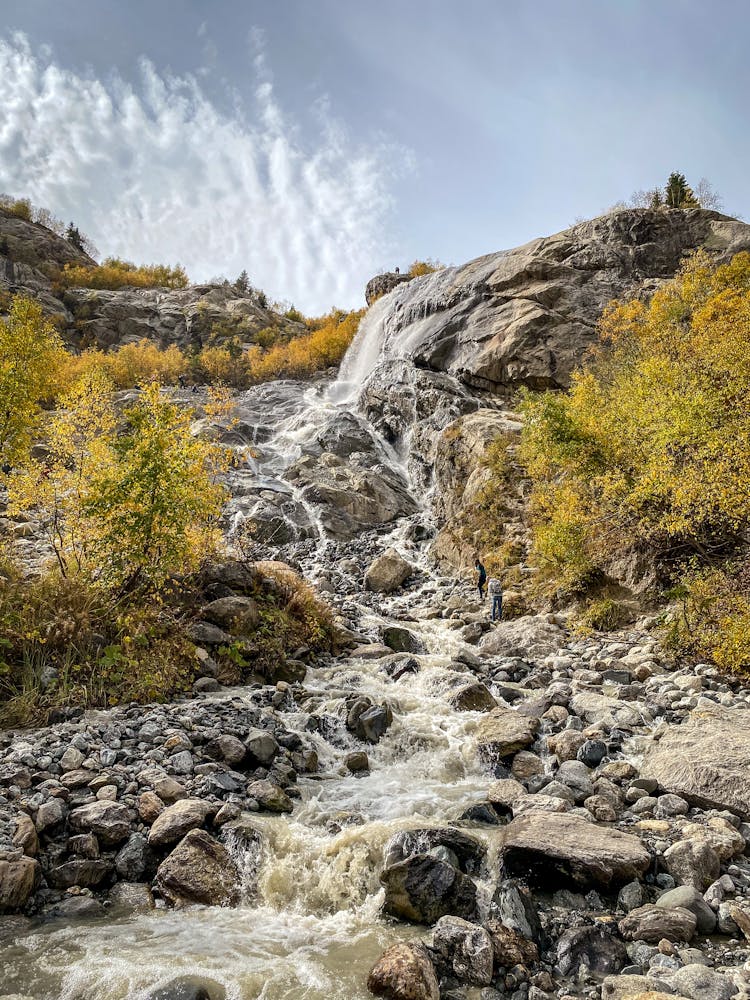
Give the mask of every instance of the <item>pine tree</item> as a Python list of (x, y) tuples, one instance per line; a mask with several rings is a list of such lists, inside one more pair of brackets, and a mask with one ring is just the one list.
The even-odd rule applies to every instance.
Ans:
[(665, 203), (668, 208), (691, 208), (700, 207), (699, 203), (687, 182), (684, 174), (675, 171), (671, 173), (667, 182), (665, 189)]
[(83, 238), (77, 226), (75, 226), (71, 220), (66, 230), (65, 235), (66, 240), (75, 246), (78, 250), (83, 250)]
[(245, 294), (249, 291), (250, 287), (249, 277), (247, 272), (244, 268), (234, 283), (234, 287), (237, 292), (241, 294)]

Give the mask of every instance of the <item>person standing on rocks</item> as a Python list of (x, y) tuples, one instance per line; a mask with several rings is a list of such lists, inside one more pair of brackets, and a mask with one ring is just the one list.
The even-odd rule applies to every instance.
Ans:
[(478, 574), (477, 584), (480, 601), (485, 599), (484, 588), (486, 587), (487, 575), (485, 567), (477, 557), (475, 564), (475, 568)]
[(493, 621), (502, 619), (502, 585), (500, 580), (496, 578), (490, 578), (488, 585), (488, 594), (492, 602), (492, 607), (491, 616)]

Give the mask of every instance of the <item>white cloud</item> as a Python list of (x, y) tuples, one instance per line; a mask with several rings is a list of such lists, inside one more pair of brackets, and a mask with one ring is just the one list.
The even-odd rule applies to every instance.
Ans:
[[(195, 281), (222, 274), (232, 278), (245, 267), (254, 283), (274, 297), (288, 299), (310, 313), (336, 305), (353, 306), (363, 301), (363, 288), (375, 265), (389, 253), (385, 231), (391, 206), (389, 187), (395, 176), (396, 151), (386, 143), (355, 144), (324, 101), (317, 101), (304, 125), (315, 134), (312, 142), (304, 141), (300, 125), (290, 120), (275, 101), (271, 77), (260, 53), (253, 59), (258, 78), (253, 109), (220, 110), (207, 96), (195, 77), (166, 76), (144, 60), (137, 89), (116, 77), (106, 82), (62, 68), (47, 49), (33, 53), (21, 34), (0, 41), (0, 77), (3, 81), (3, 99), (0, 103), (0, 190), (28, 198), (67, 220), (74, 219), (103, 252), (142, 262), (181, 262)], [(400, 163), (409, 162), (399, 150)]]

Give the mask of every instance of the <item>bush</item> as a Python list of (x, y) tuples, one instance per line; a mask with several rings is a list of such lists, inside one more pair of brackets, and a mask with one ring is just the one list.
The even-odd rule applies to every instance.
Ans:
[(115, 290), (126, 287), (150, 288), (165, 287), (171, 289), (187, 288), (189, 281), (186, 271), (179, 265), (171, 266), (158, 264), (137, 266), (133, 263), (116, 258), (110, 257), (94, 268), (76, 265), (65, 265), (59, 277), (60, 287), (80, 287), (107, 290)]
[(26, 198), (16, 199), (6, 195), (0, 195), (0, 207), (11, 215), (29, 222), (32, 221), (33, 206), (30, 200)]
[(40, 403), (49, 399), (53, 395), (59, 364), (64, 355), (61, 341), (53, 325), (44, 317), (41, 306), (34, 300), (17, 295), (12, 301), (7, 319), (0, 321), (0, 463), (13, 465), (24, 460), (40, 418)]
[(410, 266), (408, 272), (409, 276), (413, 278), (433, 273), (439, 270), (444, 269), (445, 265), (438, 261), (429, 258), (425, 260), (415, 260)]
[(5, 582), (0, 589), (0, 726), (21, 726), (44, 722), (51, 708), (67, 706), (95, 707), (138, 701), (162, 701), (189, 689), (198, 666), (194, 646), (185, 639), (182, 625), (172, 610), (152, 598), (148, 603), (113, 602), (111, 593), (81, 576), (62, 577), (53, 570), (39, 579), (23, 580), (15, 568), (9, 578), (6, 565)]
[(601, 322), (603, 342), (565, 394), (527, 397), (522, 457), (534, 482), (532, 508), (537, 556), (554, 573), (580, 579), (596, 568), (604, 568), (614, 554), (635, 547), (648, 548), (663, 565), (678, 563), (691, 554), (705, 560), (729, 553), (740, 544), (750, 525), (750, 453), (745, 444), (750, 434), (750, 415), (746, 403), (750, 390), (750, 254), (743, 253), (718, 269), (699, 253), (647, 303), (639, 300), (611, 305)]
[(357, 332), (364, 310), (346, 313), (336, 309), (325, 316), (307, 323), (314, 328), (310, 334), (295, 338), (285, 344), (276, 345), (264, 353), (257, 347), (250, 350), (247, 355), (248, 377), (251, 382), (257, 383), (282, 378), (303, 378), (339, 364)]
[(583, 631), (612, 631), (623, 625), (628, 617), (622, 605), (610, 598), (602, 598), (590, 602), (578, 618), (578, 628)]
[(678, 590), (682, 600), (680, 609), (673, 617), (667, 633), (667, 643), (679, 654), (702, 660), (711, 660), (724, 670), (747, 675), (750, 671), (750, 559), (746, 558), (719, 568), (697, 568), (687, 572)]
[(113, 351), (106, 353), (96, 349), (86, 350), (77, 355), (67, 354), (63, 361), (59, 386), (64, 389), (70, 388), (87, 373), (93, 370), (100, 370), (116, 389), (128, 389), (154, 381), (173, 386), (188, 369), (188, 360), (175, 344), (162, 350), (151, 341), (143, 339), (135, 343), (125, 344)]

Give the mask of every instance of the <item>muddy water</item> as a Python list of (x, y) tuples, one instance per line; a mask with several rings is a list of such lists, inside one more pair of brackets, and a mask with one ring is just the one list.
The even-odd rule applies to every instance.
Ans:
[[(246, 877), (245, 901), (237, 909), (203, 908), (118, 917), (83, 924), (51, 922), (40, 926), (10, 946), (0, 943), (3, 992), (17, 992), (45, 1000), (120, 1000), (143, 997), (178, 976), (194, 976), (214, 984), (213, 995), (238, 1000), (356, 1000), (366, 997), (365, 973), (389, 942), (421, 933), (381, 916), (382, 892), (379, 882), (385, 844), (398, 829), (442, 823), (458, 817), (467, 806), (484, 799), (489, 779), (474, 760), (473, 737), (480, 715), (449, 709), (446, 698), (458, 680), (471, 680), (447, 666), (458, 644), (454, 633), (440, 621), (423, 623), (416, 628), (431, 653), (421, 657), (421, 672), (392, 682), (374, 661), (344, 661), (332, 668), (311, 670), (305, 685), (318, 710), (343, 720), (331, 743), (318, 734), (304, 733), (317, 742), (322, 778), (299, 779), (302, 797), (289, 817), (247, 815), (247, 819), (261, 835), (261, 849), (235, 850)], [(394, 709), (394, 723), (377, 746), (368, 747), (371, 774), (358, 778), (342, 771), (344, 754), (361, 746), (344, 730), (344, 696), (359, 691), (379, 702), (387, 698)], [(289, 729), (302, 724), (302, 712), (283, 716)]]

